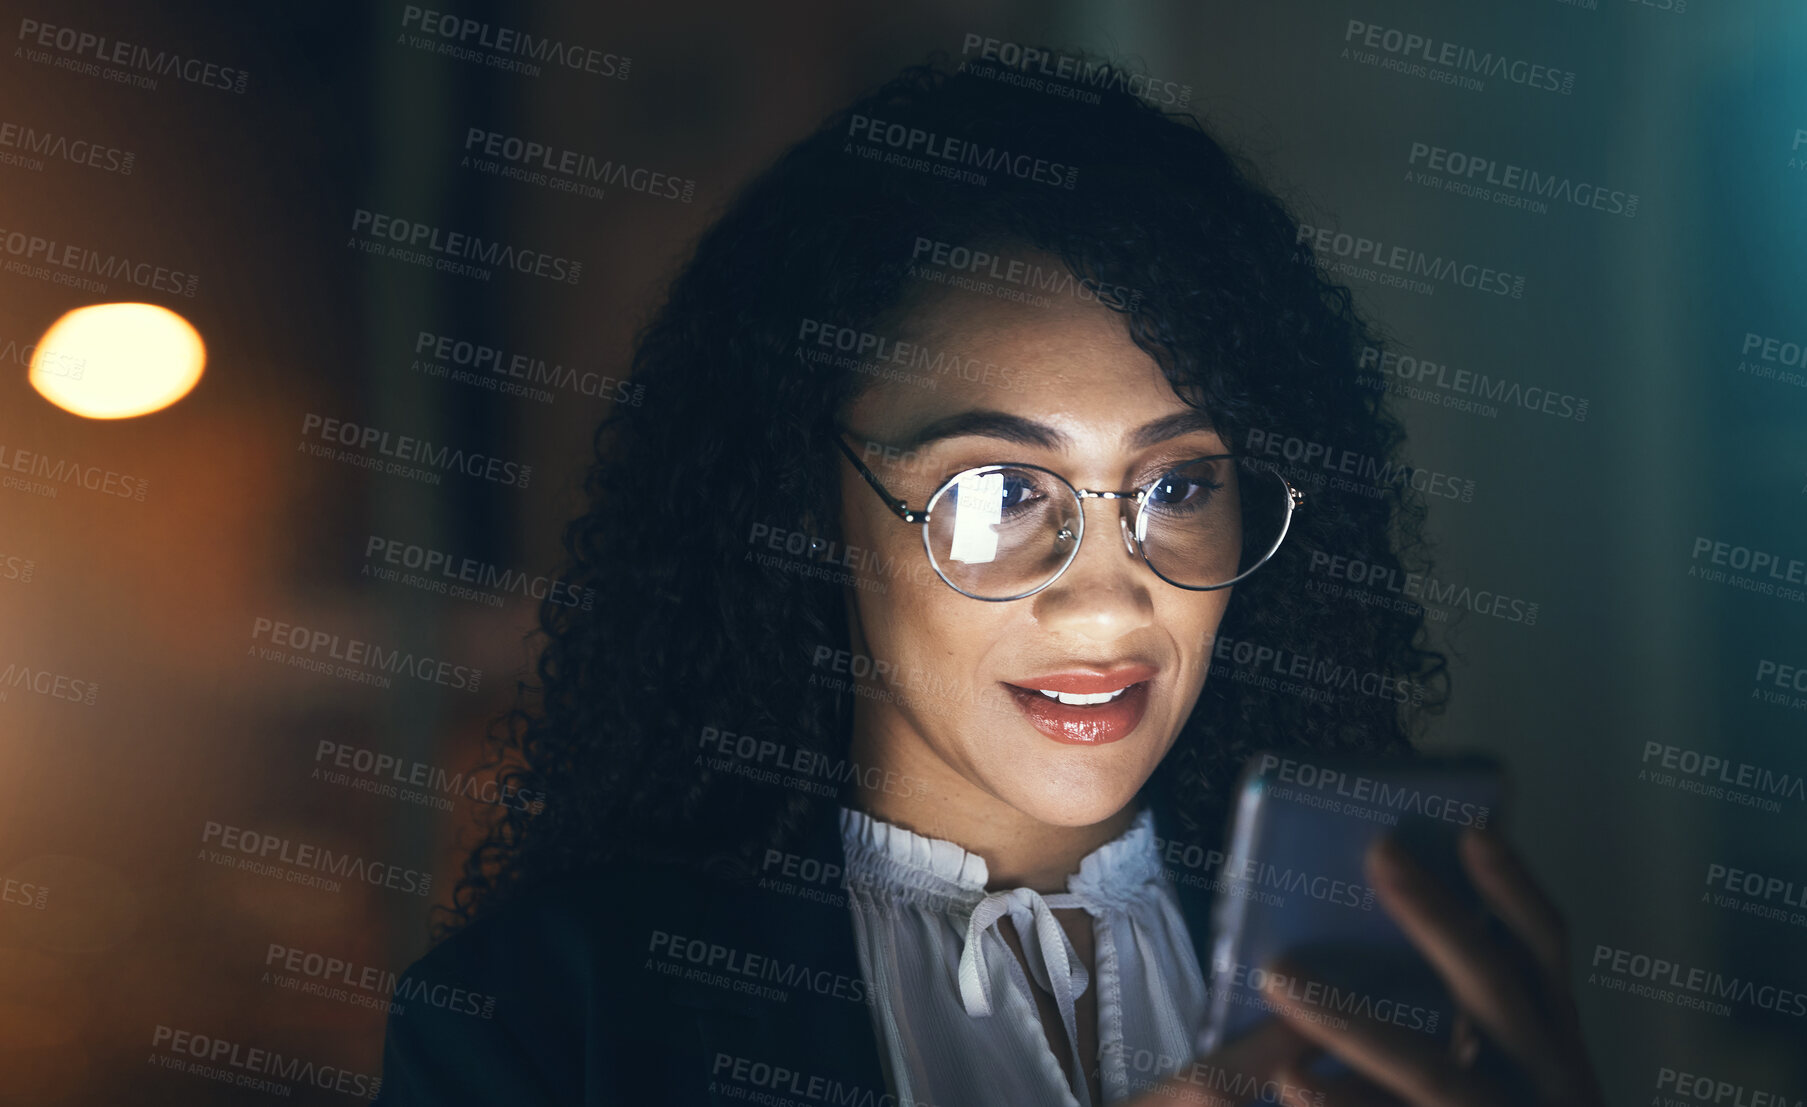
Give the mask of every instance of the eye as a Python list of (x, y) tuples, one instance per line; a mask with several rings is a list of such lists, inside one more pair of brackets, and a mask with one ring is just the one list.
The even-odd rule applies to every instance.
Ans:
[(1001, 503), (1003, 511), (1007, 513), (1027, 506), (1042, 498), (1045, 494), (1039, 483), (1029, 474), (1021, 471), (1007, 470), (1002, 475)]
[(1212, 478), (1209, 465), (1195, 465), (1167, 471), (1150, 486), (1148, 502), (1158, 509), (1168, 513), (1187, 513), (1198, 510), (1210, 503), (1215, 494), (1223, 488), (1223, 483)]

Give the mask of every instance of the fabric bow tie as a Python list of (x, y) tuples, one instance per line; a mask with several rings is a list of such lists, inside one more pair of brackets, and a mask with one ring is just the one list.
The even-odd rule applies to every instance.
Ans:
[(1026, 887), (988, 893), (974, 908), (968, 924), (959, 964), (959, 982), (963, 1004), (970, 1017), (989, 1017), (992, 1013), (989, 973), (981, 937), (1007, 913), (1018, 930), (1032, 974), (1055, 996), (1065, 1027), (1075, 1027), (1075, 997), (1084, 991), (1089, 978), (1062, 926), (1052, 913), (1054, 908), (1087, 907), (1079, 895), (1064, 892), (1046, 896)]

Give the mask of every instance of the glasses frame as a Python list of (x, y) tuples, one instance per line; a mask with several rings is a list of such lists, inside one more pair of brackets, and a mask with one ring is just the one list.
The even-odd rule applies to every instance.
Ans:
[[(984, 602), (1008, 602), (1034, 595), (1059, 579), (1076, 558), (1085, 534), (1084, 499), (1130, 500), (1136, 504), (1133, 523), (1125, 524), (1120, 505), (1118, 519), (1128, 550), (1139, 557), (1156, 576), (1173, 586), (1190, 591), (1212, 591), (1233, 586), (1267, 563), (1285, 540), (1293, 515), (1304, 503), (1305, 495), (1276, 470), (1271, 470), (1288, 491), (1288, 507), (1277, 538), (1261, 559), (1229, 581), (1209, 586), (1192, 586), (1175, 581), (1161, 572), (1148, 556), (1143, 539), (1145, 532), (1143, 511), (1153, 486), (1165, 477), (1166, 473), (1136, 489), (1117, 491), (1079, 489), (1058, 472), (1031, 463), (999, 462), (965, 469), (942, 482), (928, 498), (922, 511), (911, 510), (906, 501), (893, 495), (845, 441), (850, 432), (838, 427), (834, 442), (888, 508), (904, 523), (920, 526), (925, 554), (938, 577), (957, 593)], [(1004, 468), (1029, 469), (1048, 474), (1066, 486), (1079, 502), (1078, 531), (1066, 560), (1046, 581), (1027, 591), (1006, 597), (979, 596), (966, 591), (949, 579), (929, 545), (930, 510), (940, 497), (966, 476)], [(1239, 456), (1233, 453), (1201, 455), (1191, 461), (1229, 459)]]

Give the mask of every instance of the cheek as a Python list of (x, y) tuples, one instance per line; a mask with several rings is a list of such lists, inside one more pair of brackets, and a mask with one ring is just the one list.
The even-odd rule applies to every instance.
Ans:
[(899, 675), (918, 682), (932, 677), (932, 688), (968, 688), (996, 636), (991, 627), (993, 611), (973, 610), (984, 606), (951, 590), (933, 573), (919, 547), (900, 550), (888, 549), (880, 556), (891, 570), (864, 573), (858, 599), (863, 625), (876, 654), (896, 663)]
[(846, 589), (874, 659), (921, 668), (947, 652), (943, 642), (958, 637), (959, 615), (946, 601), (961, 599), (935, 576), (923, 549), (917, 527), (905, 523), (883, 509), (865, 486), (843, 486), (843, 534), (850, 564), (846, 570), (856, 583)]
[(1181, 601), (1171, 613), (1168, 627), (1181, 653), (1182, 663), (1198, 684), (1202, 685), (1217, 631), (1228, 605), (1232, 588), (1181, 597)]
[(854, 516), (845, 531), (849, 545), (862, 548), (852, 572), (858, 584), (847, 589), (849, 602), (856, 610), (867, 653), (887, 667), (887, 683), (908, 701), (912, 715), (946, 715), (986, 706), (987, 661), (997, 643), (1008, 640), (1007, 623), (1017, 613), (964, 597), (941, 581), (928, 561), (916, 529), (887, 515), (876, 519)]

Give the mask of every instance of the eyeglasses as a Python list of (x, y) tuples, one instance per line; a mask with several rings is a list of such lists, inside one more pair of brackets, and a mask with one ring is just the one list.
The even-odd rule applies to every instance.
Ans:
[(1081, 501), (1091, 498), (1134, 502), (1133, 518), (1119, 506), (1118, 521), (1126, 547), (1164, 581), (1186, 590), (1207, 591), (1228, 587), (1255, 571), (1277, 551), (1304, 496), (1275, 470), (1254, 459), (1232, 454), (1205, 455), (1176, 465), (1143, 486), (1129, 491), (1082, 490), (1051, 470), (1031, 464), (1001, 463), (966, 469), (942, 482), (919, 513), (890, 493), (845, 441), (846, 431), (837, 428), (836, 444), (893, 513), (906, 523), (921, 526), (925, 551), (937, 575), (957, 593), (997, 603), (1027, 597), (1053, 584), (1074, 560), (1086, 530)]

